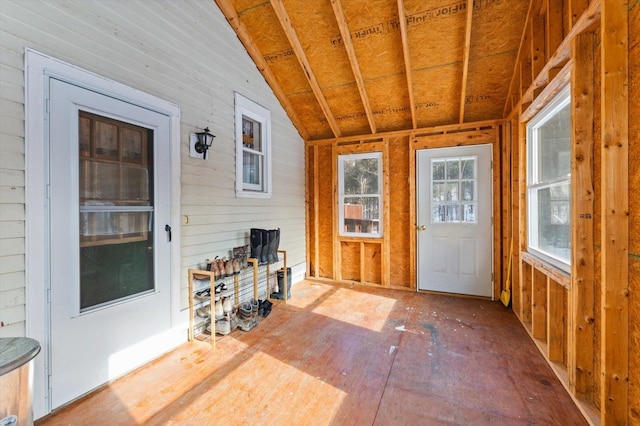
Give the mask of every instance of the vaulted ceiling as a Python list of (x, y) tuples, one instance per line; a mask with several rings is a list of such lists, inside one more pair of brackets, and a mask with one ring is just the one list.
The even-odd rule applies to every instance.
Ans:
[(314, 140), (491, 120), (502, 118), (530, 0), (215, 0), (305, 140)]

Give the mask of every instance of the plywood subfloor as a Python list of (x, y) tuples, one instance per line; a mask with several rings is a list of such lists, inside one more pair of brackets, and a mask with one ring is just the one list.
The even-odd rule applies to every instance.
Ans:
[(497, 302), (370, 288), (340, 286), (306, 281), (295, 285), (288, 305), (277, 304), (269, 317), (248, 333), (238, 331), (219, 339), (216, 351), (203, 342), (189, 343), (40, 421), (36, 425), (91, 424), (130, 425), (141, 424), (215, 425), (222, 424), (390, 425), (395, 424), (531, 424), (583, 425), (585, 421), (514, 315)]

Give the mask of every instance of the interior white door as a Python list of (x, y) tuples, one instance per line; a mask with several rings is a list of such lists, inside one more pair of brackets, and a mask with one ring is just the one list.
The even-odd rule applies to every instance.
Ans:
[(417, 151), (417, 193), (418, 289), (423, 290), (492, 297), (492, 211), (491, 144), (460, 147), (429, 149)]
[(49, 382), (51, 407), (56, 408), (146, 362), (169, 349), (172, 342), (162, 337), (171, 329), (170, 264), (170, 238), (164, 227), (170, 223), (170, 173), (161, 169), (170, 163), (170, 120), (168, 116), (136, 105), (52, 78), (50, 82), (49, 130), (50, 356)]

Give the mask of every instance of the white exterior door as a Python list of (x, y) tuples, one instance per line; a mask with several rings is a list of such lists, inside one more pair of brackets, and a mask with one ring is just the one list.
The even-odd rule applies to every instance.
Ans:
[(491, 145), (473, 146), (417, 150), (417, 195), (418, 289), (451, 293), (492, 297), (492, 210)]
[(146, 362), (171, 348), (175, 341), (166, 337), (171, 328), (170, 261), (169, 233), (164, 229), (170, 222), (170, 118), (166, 115), (52, 78), (50, 82), (49, 132), (50, 274), (50, 408), (56, 408)]

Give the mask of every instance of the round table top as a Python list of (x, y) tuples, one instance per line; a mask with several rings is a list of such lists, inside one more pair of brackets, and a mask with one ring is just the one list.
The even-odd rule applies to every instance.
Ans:
[(27, 363), (39, 353), (40, 349), (39, 343), (35, 339), (21, 337), (23, 338), (0, 338), (0, 376), (8, 373), (18, 368)]

